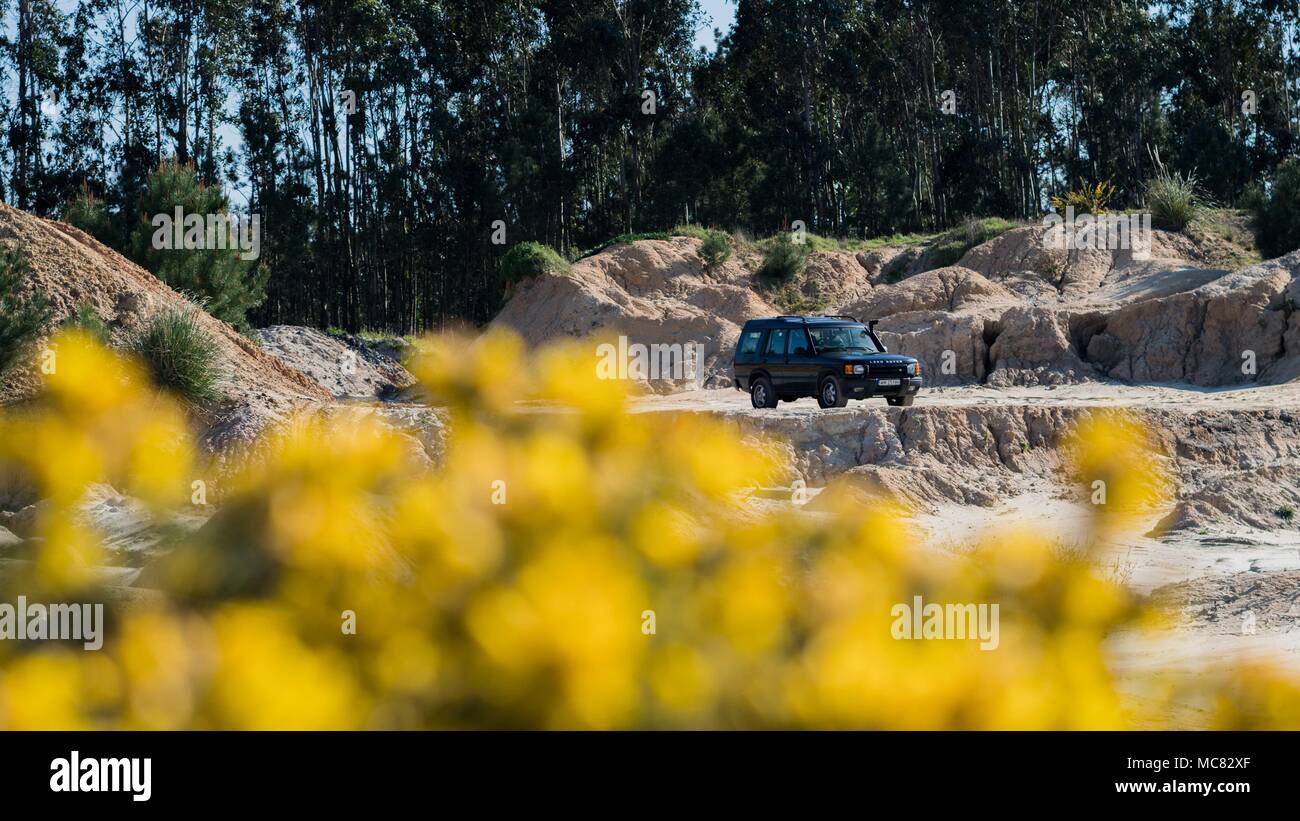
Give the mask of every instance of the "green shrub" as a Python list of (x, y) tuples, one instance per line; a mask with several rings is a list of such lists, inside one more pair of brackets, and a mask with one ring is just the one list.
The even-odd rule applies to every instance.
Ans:
[(1214, 207), (1207, 203), (1195, 220), (1184, 229), (1185, 234), (1195, 242), (1202, 251), (1204, 260), (1209, 267), (1236, 270), (1260, 262), (1263, 258), (1259, 251), (1249, 211)]
[(700, 254), (709, 268), (713, 267), (727, 260), (731, 254), (731, 248), (729, 238), (725, 232), (713, 230), (708, 232), (704, 238), (700, 248)]
[(39, 296), (23, 301), (18, 294), (21, 283), (31, 270), (21, 249), (15, 247), (0, 250), (0, 375), (4, 374), (17, 363), (50, 320), (51, 312), (47, 302)]
[(1273, 176), (1267, 192), (1255, 192), (1250, 203), (1254, 217), (1259, 247), (1265, 258), (1273, 258), (1281, 256), (1300, 247), (1300, 161), (1289, 160), (1278, 167)]
[(193, 313), (176, 310), (165, 310), (154, 316), (135, 339), (132, 348), (145, 364), (156, 384), (192, 401), (201, 402), (217, 398), (216, 383), (219, 377), (214, 341), (199, 325)]
[(1156, 175), (1146, 182), (1144, 192), (1145, 206), (1151, 213), (1154, 226), (1170, 230), (1181, 231), (1201, 214), (1206, 205), (1198, 180), (1194, 173), (1183, 174), (1168, 171), (1163, 165), (1158, 165)]
[(107, 345), (110, 338), (110, 332), (108, 326), (98, 315), (90, 304), (83, 302), (78, 305), (76, 309), (62, 324), (64, 328), (78, 330), (92, 337), (102, 344)]
[(869, 238), (853, 243), (852, 250), (873, 250), (888, 246), (919, 246), (924, 245), (934, 240), (935, 235), (914, 233), (905, 234), (895, 233), (891, 235)]
[(803, 269), (809, 254), (809, 246), (805, 243), (795, 243), (788, 232), (781, 232), (771, 243), (757, 272), (758, 278), (764, 282), (782, 284), (789, 282)]
[(682, 224), (674, 227), (670, 234), (674, 236), (681, 236), (705, 240), (712, 231), (701, 226), (692, 224)]
[(677, 234), (665, 232), (640, 232), (619, 235), (590, 249), (576, 253), (572, 258), (576, 261), (588, 257), (617, 245), (628, 244), (643, 240), (670, 240)]
[(1290, 522), (1295, 518), (1296, 512), (1293, 506), (1288, 505), (1284, 505), (1276, 511), (1276, 514), (1285, 521)]
[(970, 247), (962, 238), (940, 238), (930, 250), (930, 258), (929, 263), (932, 268), (939, 268), (955, 264), (965, 253)]
[(549, 273), (567, 273), (569, 264), (551, 247), (537, 242), (528, 241), (515, 244), (501, 259), (501, 271), (506, 281), (512, 283)]

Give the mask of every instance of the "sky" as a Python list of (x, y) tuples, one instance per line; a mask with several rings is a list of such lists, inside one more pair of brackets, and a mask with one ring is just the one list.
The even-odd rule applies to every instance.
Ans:
[(701, 25), (696, 34), (695, 44), (699, 47), (704, 47), (710, 52), (716, 51), (716, 39), (714, 35), (714, 29), (719, 29), (725, 34), (734, 20), (736, 8), (735, 4), (736, 0), (699, 0), (700, 5), (707, 19)]

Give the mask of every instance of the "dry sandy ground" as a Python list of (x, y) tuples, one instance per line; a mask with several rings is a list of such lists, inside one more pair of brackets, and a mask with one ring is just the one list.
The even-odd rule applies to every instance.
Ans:
[[(1300, 531), (1266, 531), (1247, 527), (1193, 534), (1183, 533), (1157, 539), (1134, 534), (1106, 544), (1098, 558), (1101, 572), (1126, 583), (1133, 591), (1170, 602), (1177, 616), (1176, 627), (1161, 635), (1119, 634), (1107, 644), (1114, 670), (1123, 684), (1155, 672), (1194, 676), (1218, 671), (1233, 661), (1267, 662), (1300, 674)], [(927, 549), (953, 550), (1014, 525), (1053, 535), (1065, 545), (1084, 530), (1089, 512), (1082, 505), (1045, 494), (1025, 494), (993, 509), (956, 505), (914, 517), (927, 537)], [(1185, 705), (1176, 720), (1189, 727), (1199, 727), (1209, 716), (1207, 705)]]
[[(1217, 409), (1300, 408), (1300, 382), (1265, 386), (1212, 388), (1187, 384), (1133, 385), (1119, 383), (1087, 382), (1073, 385), (994, 388), (979, 385), (925, 388), (916, 405), (939, 406), (1034, 405), (1039, 406)], [(635, 399), (631, 408), (637, 412), (664, 410), (735, 410), (751, 408), (748, 394), (732, 389), (686, 391), (664, 395), (649, 395)], [(807, 398), (780, 405), (767, 413), (813, 414), (826, 412), (818, 407), (815, 399)], [(849, 408), (887, 406), (883, 398), (850, 403)]]

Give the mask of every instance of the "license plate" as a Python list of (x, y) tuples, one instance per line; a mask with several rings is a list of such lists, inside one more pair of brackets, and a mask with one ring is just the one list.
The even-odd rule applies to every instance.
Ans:
[(900, 379), (880, 379), (877, 384), (883, 387), (888, 386), (898, 386), (902, 383)]

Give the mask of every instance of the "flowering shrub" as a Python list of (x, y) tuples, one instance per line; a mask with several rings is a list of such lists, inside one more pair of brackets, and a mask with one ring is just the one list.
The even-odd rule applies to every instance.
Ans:
[(1103, 215), (1108, 212), (1111, 200), (1116, 192), (1116, 188), (1112, 182), (1108, 180), (1089, 185), (1080, 180), (1080, 188), (1066, 192), (1062, 195), (1055, 195), (1050, 198), (1051, 207), (1059, 213), (1063, 213), (1068, 206), (1079, 214)]
[[(865, 511), (846, 490), (828, 489), (822, 515), (759, 512), (744, 496), (778, 474), (773, 451), (702, 415), (627, 413), (619, 382), (595, 379), (588, 348), (562, 344), (529, 356), (515, 337), (493, 332), (477, 340), (433, 339), (412, 367), (437, 402), (448, 406), (450, 435), (442, 465), (421, 468), (401, 434), (373, 423), (303, 417), (268, 435), (255, 454), (219, 476), (198, 461), (181, 411), (149, 388), (140, 369), (74, 332), (57, 340), (57, 368), (38, 404), (6, 412), (0, 425), (0, 471), (33, 482), (50, 502), (38, 521), (35, 561), (3, 576), (3, 596), (110, 602), (104, 649), (49, 642), (0, 642), (0, 726), (11, 728), (264, 728), (701, 727), (1102, 728), (1161, 724), (1166, 686), (1152, 681), (1141, 711), (1124, 701), (1102, 651), (1107, 637), (1149, 622), (1139, 602), (1096, 571), (1086, 552), (1064, 556), (1036, 533), (995, 534), (970, 554), (941, 557), (917, 548), (898, 512), (877, 504)], [(96, 586), (97, 539), (74, 515), (77, 501), (92, 482), (109, 482), (163, 512), (185, 507), (194, 478), (212, 478), (218, 513), (144, 571), (158, 595), (124, 596)], [(937, 602), (997, 602), (1001, 613), (1001, 642), (992, 652), (970, 641), (904, 641), (893, 638), (891, 608), (916, 596)], [(1149, 470), (1133, 476), (1138, 428), (1083, 430), (1074, 449), (1080, 478), (1101, 476), (1122, 508), (1164, 492)], [(1241, 688), (1198, 679), (1224, 726), (1296, 726), (1297, 690), (1265, 671), (1251, 669)], [(517, 403), (520, 382), (538, 403)]]

